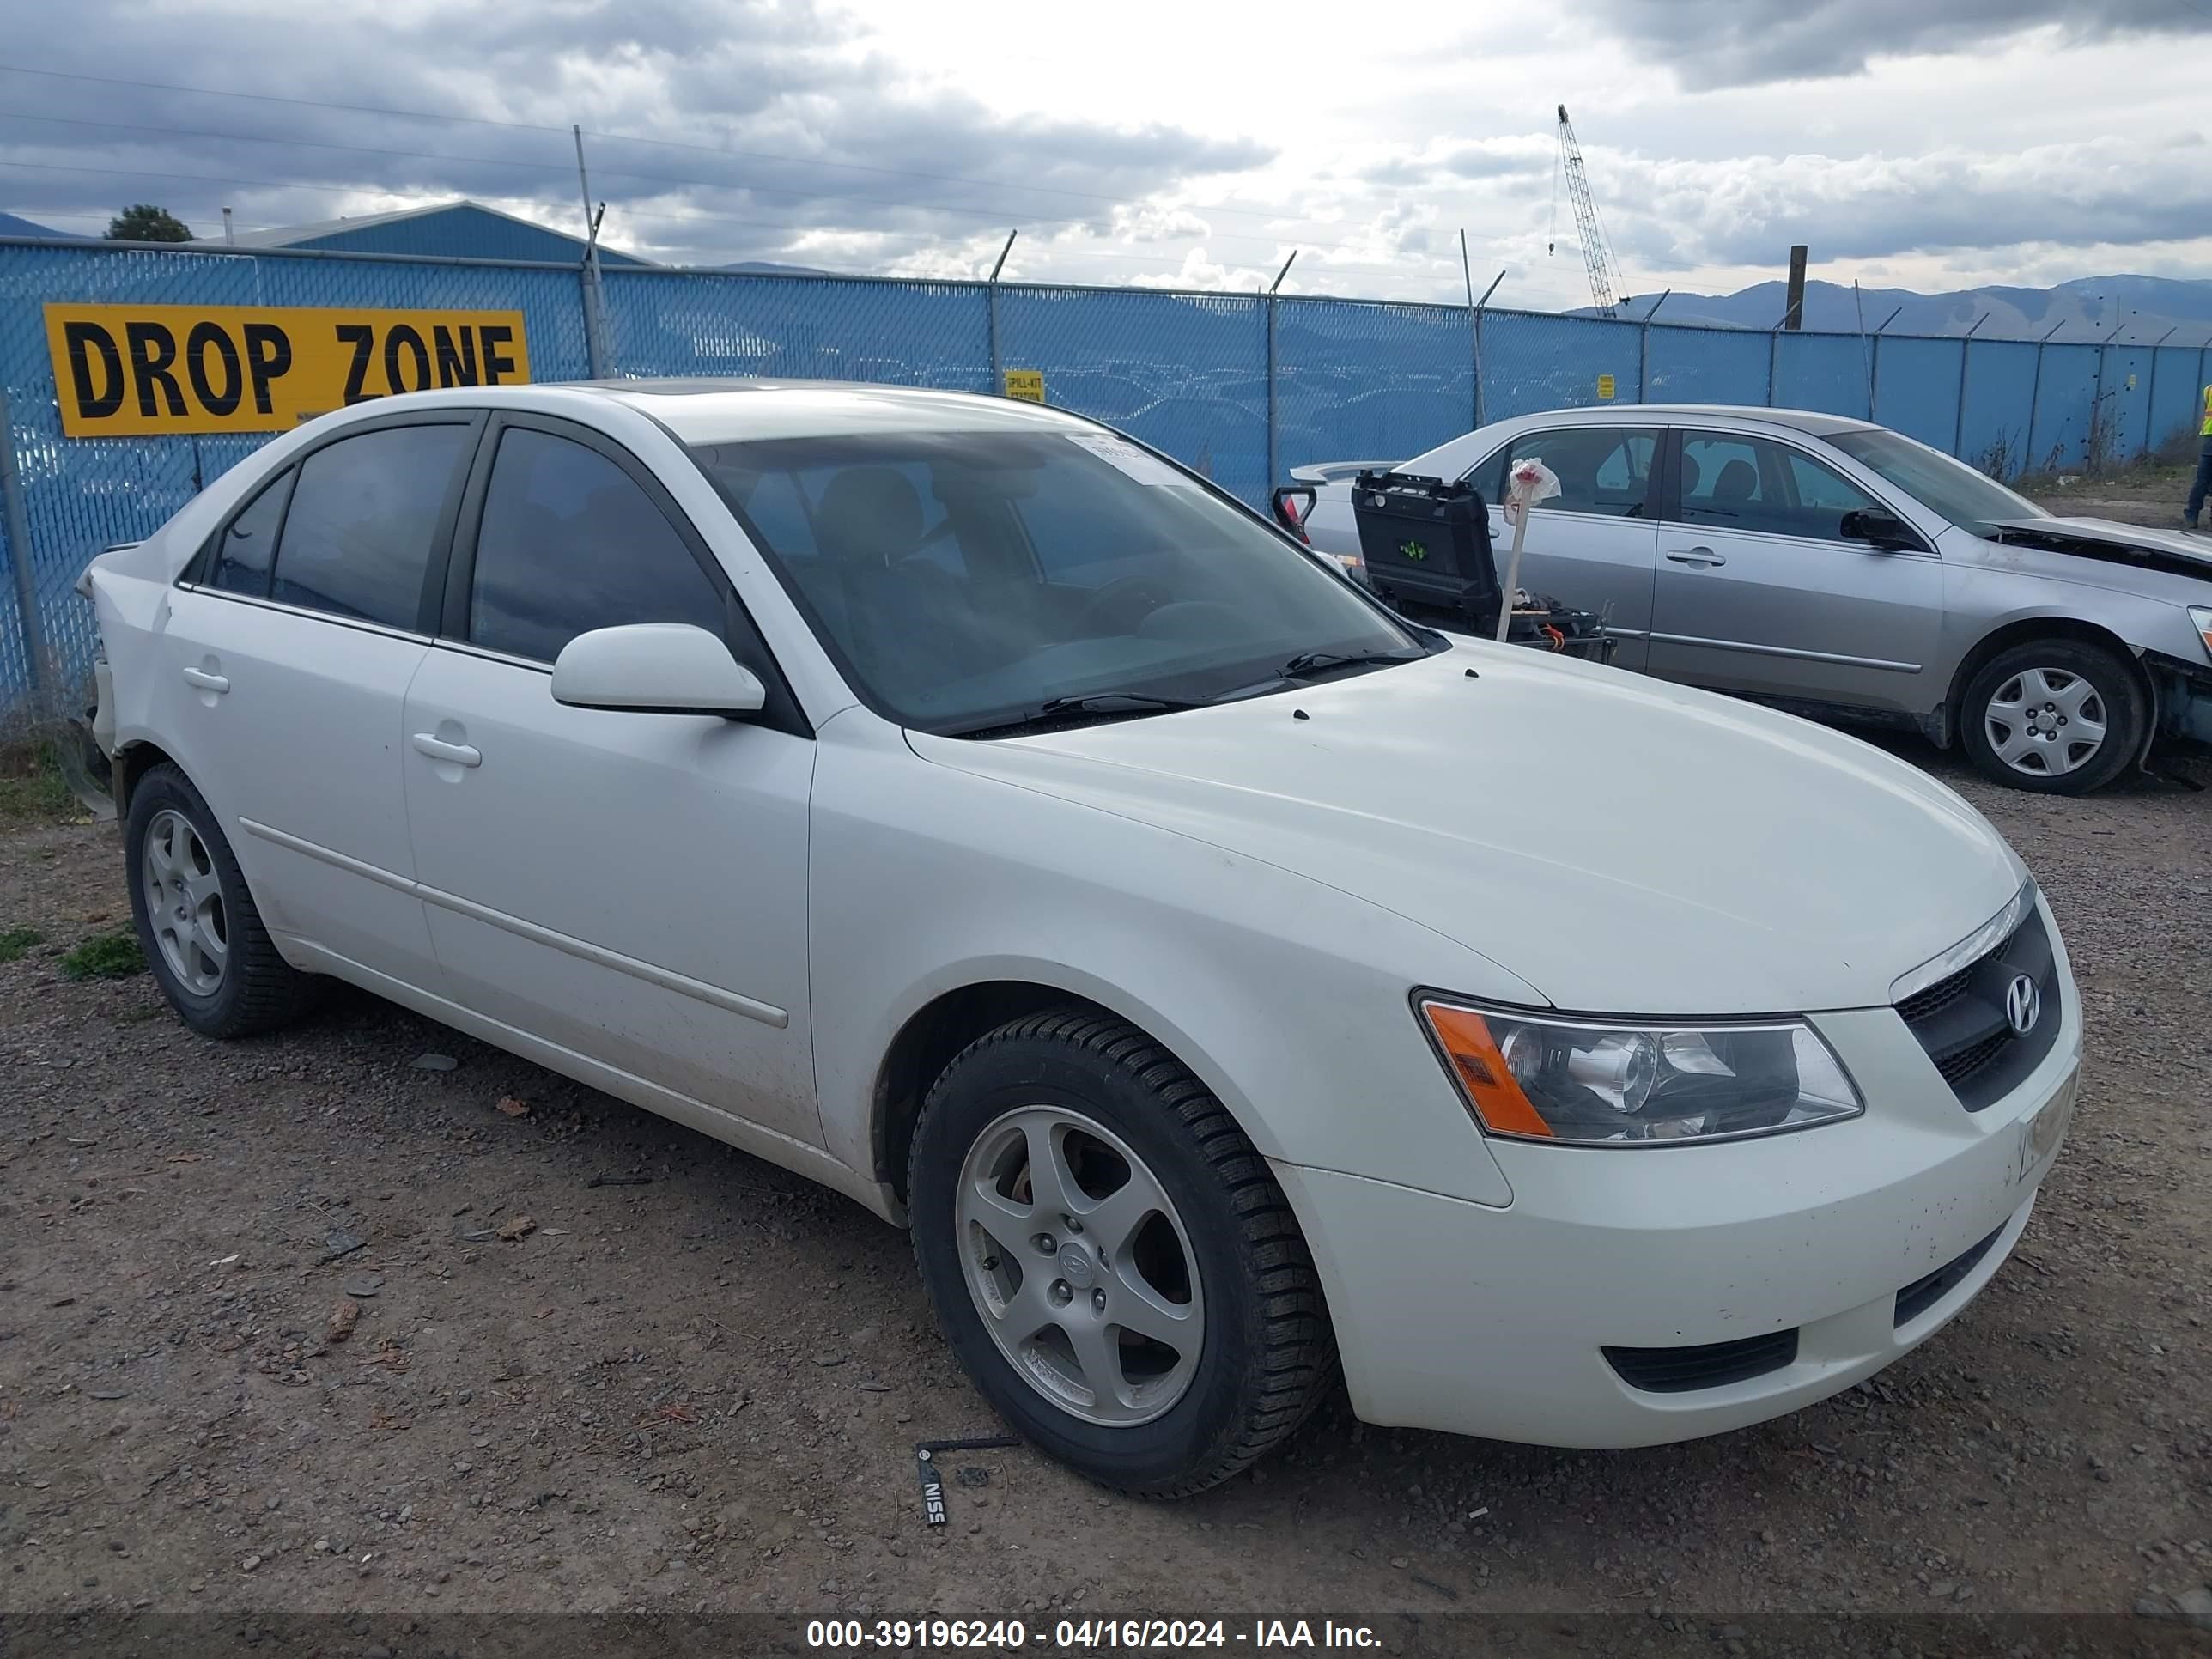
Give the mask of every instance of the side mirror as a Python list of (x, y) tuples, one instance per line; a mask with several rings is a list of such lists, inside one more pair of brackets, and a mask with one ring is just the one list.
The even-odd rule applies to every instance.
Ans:
[(724, 642), (705, 629), (689, 623), (644, 623), (602, 628), (575, 636), (563, 647), (553, 666), (550, 691), (555, 701), (567, 706), (641, 713), (705, 714), (736, 718), (759, 712), (764, 705), (765, 691), (760, 679), (735, 659)]
[(1920, 538), (1895, 514), (1885, 509), (1871, 508), (1850, 511), (1843, 514), (1838, 531), (1844, 538), (1869, 543), (1877, 551), (1917, 550), (1923, 544)]

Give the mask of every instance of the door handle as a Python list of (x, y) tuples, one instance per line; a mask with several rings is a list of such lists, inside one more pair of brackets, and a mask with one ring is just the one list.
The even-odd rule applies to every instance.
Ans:
[(474, 746), (442, 741), (430, 733), (415, 733), (411, 739), (414, 749), (428, 757), (471, 769), (481, 764), (481, 751)]
[(1665, 556), (1670, 562), (1703, 567), (1719, 566), (1726, 564), (1725, 556), (1705, 546), (1700, 545), (1683, 550), (1669, 551)]
[(182, 677), (186, 684), (198, 689), (218, 694), (227, 693), (230, 687), (230, 681), (222, 675), (188, 666), (182, 670)]

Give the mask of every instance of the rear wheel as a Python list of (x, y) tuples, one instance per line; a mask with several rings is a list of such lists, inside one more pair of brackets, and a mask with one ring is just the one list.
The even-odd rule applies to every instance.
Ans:
[(1961, 744), (1978, 769), (1996, 781), (2028, 791), (2075, 795), (2094, 792), (2119, 775), (2140, 750), (2147, 714), (2145, 698), (2132, 670), (2114, 651), (2082, 641), (2062, 639), (2029, 641), (2001, 650), (1967, 684), (1961, 706)]
[(276, 1028), (292, 1020), (310, 1001), (317, 981), (285, 963), (270, 940), (229, 847), (210, 808), (179, 768), (164, 763), (151, 769), (133, 787), (125, 832), (127, 882), (137, 935), (151, 972), (179, 1018), (201, 1035), (221, 1038), (241, 1036)]
[(1247, 1466), (1298, 1425), (1334, 1379), (1336, 1355), (1312, 1261), (1279, 1186), (1227, 1111), (1167, 1052), (1125, 1023), (1089, 1012), (1066, 1011), (1019, 1019), (978, 1041), (952, 1062), (931, 1091), (912, 1149), (908, 1185), (915, 1246), (925, 1285), (953, 1349), (987, 1398), (1032, 1443), (1098, 1482), (1145, 1496), (1178, 1496), (1211, 1486)]

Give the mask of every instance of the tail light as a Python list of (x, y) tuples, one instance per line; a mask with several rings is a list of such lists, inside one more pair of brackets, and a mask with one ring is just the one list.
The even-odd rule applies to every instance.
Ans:
[(1278, 487), (1272, 495), (1273, 514), (1277, 523), (1303, 543), (1310, 544), (1305, 527), (1305, 521), (1311, 512), (1316, 498), (1315, 488), (1306, 485)]

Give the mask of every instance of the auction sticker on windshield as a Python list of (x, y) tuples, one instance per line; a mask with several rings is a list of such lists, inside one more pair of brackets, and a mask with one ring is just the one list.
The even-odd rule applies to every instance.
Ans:
[(1164, 487), (1197, 487), (1196, 481), (1178, 471), (1157, 457), (1111, 433), (1077, 433), (1067, 434), (1070, 441), (1094, 453), (1140, 484)]
[(286, 430), (319, 414), (392, 393), (441, 387), (527, 384), (531, 373), (522, 313), (115, 304), (47, 304), (45, 323), (64, 434), (72, 438)]

